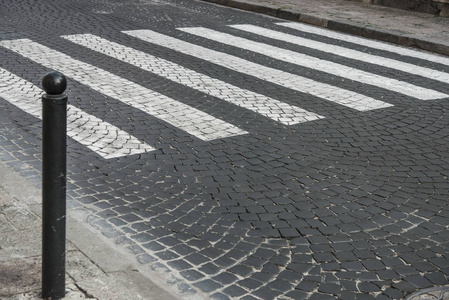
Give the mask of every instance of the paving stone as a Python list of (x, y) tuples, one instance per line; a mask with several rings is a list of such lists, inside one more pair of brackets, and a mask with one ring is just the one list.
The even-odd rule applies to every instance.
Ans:
[(302, 280), (296, 287), (296, 289), (303, 291), (310, 292), (316, 289), (319, 285), (318, 283), (310, 281)]
[(204, 292), (211, 292), (216, 290), (222, 287), (223, 286), (214, 281), (209, 279), (194, 283), (194, 285), (200, 289)]
[[(246, 293), (259, 288), (259, 297), (289, 297), (302, 300), (314, 292), (310, 299), (369, 299), (375, 296), (352, 293), (356, 279), (367, 292), (383, 281), (385, 292), (379, 288), (373, 292), (392, 299), (402, 299), (412, 287), (445, 284), (449, 270), (447, 251), (447, 188), (444, 180), (447, 176), (447, 104), (443, 101), (422, 101), (377, 87), (324, 75), (321, 71), (300, 67), (229, 47), (218, 49), (217, 43), (183, 34), (183, 40), (228, 53), (264, 65), (288, 72), (291, 79), (296, 74), (388, 102), (395, 106), (368, 111), (357, 111), (305, 93), (289, 89), (203, 60), (157, 46), (151, 47), (135, 38), (127, 39), (121, 31), (126, 29), (119, 20), (129, 20), (128, 27), (150, 28), (173, 37), (181, 33), (175, 28), (201, 26), (221, 31), (224, 19), (236, 24), (243, 22), (269, 28), (274, 25), (272, 20), (260, 16), (199, 3), (176, 1), (171, 6), (128, 2), (127, 9), (121, 10), (106, 0), (96, 2), (82, 0), (70, 9), (84, 8), (82, 14), (73, 14), (71, 22), (54, 18), (54, 11), (46, 9), (46, 3), (29, 6), (19, 2), (6, 3), (6, 13), (15, 12), (14, 19), (5, 18), (2, 27), (4, 32), (19, 32), (34, 41), (42, 42), (42, 31), (47, 39), (45, 45), (94, 66), (98, 72), (102, 69), (152, 89), (245, 130), (246, 134), (207, 142), (118, 100), (127, 95), (116, 92), (116, 97), (107, 96), (70, 78), (70, 103), (101, 118), (157, 148), (154, 152), (111, 159), (103, 159), (73, 139), (69, 139), (70, 207), (89, 210), (96, 218), (91, 223), (137, 256), (139, 263), (152, 264), (156, 258), (166, 262), (153, 263), (154, 269), (176, 269), (200, 286), (194, 286), (218, 299), (232, 298), (255, 299)], [(81, 46), (76, 46), (59, 37), (74, 32), (93, 33), (183, 66), (196, 72), (227, 81), (215, 96), (191, 88), (160, 75), (145, 71), (136, 73), (137, 68)], [(2, 98), (0, 137), (0, 159), (34, 183), (40, 172), (38, 120), (10, 105)], [(325, 118), (290, 126), (218, 99), (225, 96), (227, 84), (246, 89), (251, 95), (255, 92), (322, 114)], [(282, 47), (344, 65), (408, 82), (416, 83), (447, 94), (447, 83), (374, 65), (367, 66), (355, 60), (285, 43)], [(1, 47), (3, 56), (2, 67), (33, 83), (48, 68)], [(407, 56), (381, 51), (381, 56), (448, 72), (446, 66)], [(212, 90), (213, 81), (202, 81), (196, 76), (187, 76), (193, 85)], [(239, 297), (240, 288), (224, 293), (231, 278), (246, 292)], [(136, 94), (130, 95), (133, 104), (154, 97)], [(35, 16), (37, 26), (11, 20), (28, 20), (30, 15)], [(362, 45), (351, 43), (351, 50), (366, 52)], [(189, 17), (192, 11), (202, 14), (201, 22)], [(214, 130), (210, 126), (195, 129), (205, 134)], [(88, 75), (77, 63), (75, 74)], [(328, 42), (326, 38), (311, 34), (308, 38)], [(266, 113), (284, 108), (266, 105)], [(286, 290), (292, 283), (306, 289)], [(56, 10), (64, 15), (66, 9), (63, 2)], [(335, 285), (351, 289), (337, 293)], [(244, 94), (245, 101), (252, 103), (249, 94)], [(160, 20), (172, 19), (170, 26)], [(105, 13), (110, 8), (115, 19)], [(55, 31), (48, 30), (50, 25), (59, 29)], [(39, 18), (49, 20), (53, 22), (39, 22)], [(278, 240), (278, 245), (265, 239)], [(182, 118), (175, 114), (170, 119)]]
[(388, 280), (399, 279), (400, 277), (397, 273), (392, 270), (378, 270), (376, 272), (380, 279), (384, 280)]
[(383, 263), (387, 266), (391, 267), (404, 265), (404, 263), (400, 258), (396, 257), (384, 257), (381, 259)]
[(212, 263), (208, 263), (203, 265), (198, 269), (198, 270), (206, 274), (208, 274), (210, 275), (219, 273), (222, 269), (221, 268), (217, 266)]
[(314, 253), (313, 255), (314, 259), (318, 262), (332, 262), (336, 260), (336, 258), (330, 253)]
[(355, 256), (362, 260), (365, 259), (374, 259), (376, 258), (376, 254), (373, 251), (369, 250), (354, 250), (353, 252)]
[(313, 266), (307, 263), (290, 263), (287, 267), (287, 269), (300, 274), (303, 274), (309, 271), (312, 267)]
[(249, 278), (245, 278), (247, 279), (240, 280), (237, 284), (245, 288), (249, 289), (254, 290), (258, 288), (263, 285), (263, 283), (257, 280), (256, 280)]
[(184, 258), (184, 259), (193, 264), (199, 265), (209, 261), (210, 260), (206, 257), (198, 253), (192, 253)]
[(238, 280), (238, 279), (239, 278), (232, 274), (227, 272), (223, 272), (211, 278), (215, 281), (223, 285), (227, 285), (232, 283)]
[(236, 261), (232, 259), (225, 256), (223, 256), (216, 259), (215, 258), (214, 263), (219, 266), (223, 268), (227, 268), (234, 265), (236, 262)]
[(357, 283), (355, 281), (349, 280), (340, 280), (342, 281), (338, 281), (337, 284), (340, 284), (342, 288), (343, 291), (358, 291)]
[(294, 291), (290, 291), (284, 295), (288, 296), (286, 297), (290, 297), (294, 299), (305, 299), (308, 295), (308, 294), (302, 291), (296, 290), (292, 290)]
[(429, 259), (430, 262), (440, 268), (448, 268), (449, 266), (449, 259), (442, 257), (439, 257), (435, 258)]
[(403, 276), (411, 275), (415, 275), (419, 274), (419, 271), (418, 271), (414, 268), (410, 266), (397, 266), (392, 269), (400, 275)]
[(403, 292), (408, 293), (414, 292), (416, 290), (416, 286), (410, 283), (405, 281), (400, 281), (402, 282), (394, 283), (393, 282), (392, 287), (397, 289)]
[(394, 299), (400, 299), (404, 296), (404, 292), (402, 292), (395, 288), (389, 287), (383, 292), (387, 295)]
[(417, 288), (421, 289), (431, 287), (433, 284), (428, 280), (424, 277), (420, 275), (416, 275), (412, 276), (409, 276), (402, 278), (406, 281), (412, 284)]
[(341, 286), (337, 284), (331, 283), (324, 283), (319, 286), (318, 291), (324, 293), (328, 294), (337, 295), (339, 294), (341, 290)]
[(214, 293), (216, 294), (212, 294), (211, 297), (212, 299), (225, 300), (231, 299), (232, 298), (228, 298), (230, 297), (222, 293)]
[(282, 293), (289, 290), (293, 287), (293, 284), (287, 281), (280, 279), (276, 279), (271, 282), (267, 284), (267, 287), (273, 290), (277, 290), (281, 292)]
[(340, 272), (336, 272), (336, 276), (341, 279), (349, 279), (354, 280), (359, 278), (358, 272), (356, 271), (338, 271)]
[(337, 260), (341, 262), (349, 261), (353, 261), (357, 260), (357, 257), (351, 252), (336, 252), (334, 254)]
[(446, 283), (447, 282), (445, 276), (440, 272), (432, 272), (434, 273), (429, 273), (423, 276), (435, 285), (442, 285)]
[(253, 300), (258, 299), (250, 295), (247, 295), (243, 297), (240, 299), (245, 300)]
[(275, 299), (280, 293), (277, 291), (272, 290), (267, 287), (264, 286), (260, 288), (253, 292), (253, 295), (257, 296), (262, 298)]
[(368, 270), (382, 270), (386, 267), (385, 266), (380, 260), (376, 260), (373, 259), (369, 260), (362, 260), (361, 262), (365, 267)]
[(319, 300), (317, 299), (326, 300), (334, 300), (335, 298), (335, 296), (327, 295), (320, 293), (314, 293), (314, 295), (313, 293), (309, 299), (314, 300)]
[(231, 285), (223, 290), (223, 294), (224, 293), (228, 295), (232, 298), (239, 297), (246, 294), (248, 292), (236, 285)]
[(204, 275), (197, 271), (193, 270), (183, 270), (185, 271), (181, 271), (180, 274), (181, 275), (185, 278), (190, 281), (196, 281), (204, 277)]
[(362, 282), (357, 285), (360, 291), (364, 293), (372, 293), (380, 290), (380, 288), (376, 285), (372, 283), (366, 282)]
[(342, 262), (341, 265), (342, 268), (349, 271), (364, 271), (365, 269), (365, 268), (360, 261), (349, 261), (347, 262)]
[(372, 295), (364, 294), (360, 294), (362, 295), (358, 295), (357, 298), (357, 299), (364, 300), (372, 300), (376, 298)]
[(172, 267), (177, 270), (183, 270), (187, 269), (192, 268), (192, 265), (185, 261), (181, 259), (179, 260), (177, 260), (168, 262), (168, 265)]
[(253, 271), (253, 269), (249, 267), (242, 265), (237, 265), (228, 269), (229, 271), (230, 272), (239, 276), (245, 277), (252, 273)]
[(164, 260), (170, 260), (180, 257), (175, 253), (171, 251), (167, 250), (165, 251), (163, 251), (155, 253), (155, 257), (156, 256)]

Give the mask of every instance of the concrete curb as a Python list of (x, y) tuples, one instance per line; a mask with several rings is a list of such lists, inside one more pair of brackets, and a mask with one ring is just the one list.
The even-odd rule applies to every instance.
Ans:
[[(172, 300), (179, 299), (175, 294), (162, 288), (141, 272), (129, 256), (114, 249), (100, 236), (91, 230), (76, 218), (69, 215), (73, 212), (68, 210), (67, 223), (66, 289), (68, 293), (65, 298), (70, 299), (113, 299), (117, 300), (126, 299), (163, 299)], [(42, 207), (40, 203), (41, 195), (41, 190), (30, 184), (21, 176), (8, 168), (4, 163), (0, 162), (0, 172), (2, 180), (0, 184), (0, 216), (5, 220), (12, 219), (9, 211), (20, 211), (34, 221), (30, 224), (22, 217), (24, 226), (16, 230), (0, 226), (0, 240), (11, 240), (8, 250), (0, 248), (0, 264), (7, 266), (18, 276), (15, 280), (3, 278), (6, 284), (10, 283), (12, 287), (4, 286), (0, 287), (0, 298), (11, 300), (22, 299), (39, 299), (41, 276), (40, 278), (41, 251), (40, 244)], [(5, 291), (12, 291), (4, 298)], [(11, 251), (17, 251), (13, 255), (9, 255)], [(15, 262), (23, 262), (23, 265), (19, 265)], [(2, 203), (2, 199), (7, 201)]]
[(395, 44), (403, 46), (412, 47), (449, 56), (449, 43), (442, 43), (436, 40), (419, 38), (398, 32), (389, 31), (369, 26), (361, 25), (357, 23), (345, 20), (341, 20), (329, 19), (294, 11), (289, 9), (284, 9), (274, 5), (260, 4), (256, 2), (241, 0), (200, 0), (202, 1), (244, 10), (267, 15), (291, 21), (296, 21), (322, 27), (341, 32)]

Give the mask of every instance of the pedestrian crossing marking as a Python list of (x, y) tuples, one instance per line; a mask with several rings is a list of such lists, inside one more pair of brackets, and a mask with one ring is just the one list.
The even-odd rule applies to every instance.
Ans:
[[(210, 29), (201, 27), (191, 27), (189, 28), (177, 28), (182, 31), (228, 45), (251, 51), (265, 55), (275, 59), (280, 60), (338, 76), (366, 84), (369, 84), (396, 92), (422, 100), (431, 100), (449, 97), (448, 95), (401, 81), (367, 72), (343, 65), (281, 48), (235, 36)], [(449, 80), (449, 74), (441, 73), (446, 76), (438, 75), (445, 78), (440, 78)]]
[(238, 135), (247, 134), (247, 132), (233, 125), (223, 121), (192, 107), (139, 85), (133, 82), (91, 65), (72, 58), (69, 56), (28, 39), (0, 41), (0, 45), (23, 56), (35, 61), (49, 68), (59, 71), (65, 75), (99, 92), (128, 104), (191, 134), (200, 139), (207, 141), (235, 136)]
[(65, 39), (93, 50), (120, 60), (173, 81), (218, 98), (250, 110), (287, 125), (291, 125), (324, 118), (324, 117), (295, 106), (290, 105), (263, 95), (242, 89), (222, 81), (186, 68), (180, 65), (174, 63), (105, 39), (91, 34), (81, 34), (77, 35), (63, 36)]
[[(87, 147), (106, 159), (150, 152), (156, 149), (139, 140), (133, 136), (118, 128), (113, 125), (83, 111), (71, 105), (67, 104), (67, 135), (79, 143)], [(40, 99), (42, 93), (41, 89), (29, 82), (13, 74), (0, 67), (0, 97), (27, 113), (37, 118), (42, 119), (42, 105)]]
[(346, 34), (338, 33), (330, 30), (308, 25), (295, 22), (289, 22), (285, 23), (284, 22), (275, 24), (304, 32), (315, 34), (356, 44), (390, 52), (399, 54), (403, 56), (408, 56), (425, 60), (445, 65), (449, 65), (449, 58), (444, 56), (428, 53), (407, 48), (393, 45), (386, 43), (359, 37), (354, 36)]
[(356, 110), (363, 111), (390, 107), (394, 105), (364, 95), (323, 83), (318, 82), (307, 78), (264, 66), (224, 53), (209, 49), (165, 35), (149, 30), (134, 30), (123, 32), (127, 34), (145, 41), (178, 51), (230, 69), (239, 72), (298, 91), (312, 95)]
[[(104, 70), (75, 59), (65, 54), (28, 39), (0, 41), (0, 45), (44, 66), (61, 72), (75, 80), (99, 92), (145, 112), (205, 141), (247, 134), (248, 132), (194, 108)], [(291, 125), (325, 118), (320, 115), (252, 91), (241, 88), (166, 60), (91, 34), (62, 36), (71, 42), (129, 64), (167, 79), (257, 113), (287, 125)], [(387, 108), (394, 105), (358, 93), (316, 81), (280, 70), (268, 67), (222, 52), (213, 50), (149, 30), (132, 30), (124, 33), (147, 42), (171, 49), (247, 75), (291, 89), (305, 93), (360, 111)], [(401, 81), (380, 76), (303, 54), (201, 27), (177, 28), (184, 32), (273, 57), (350, 79), (377, 86), (424, 100), (445, 98), (449, 95)], [(129, 155), (145, 153), (157, 150), (113, 125), (68, 104), (68, 136), (107, 159)], [(257, 26), (245, 25), (228, 25), (233, 28), (273, 39), (292, 43), (352, 59), (370, 63), (441, 81), (449, 74), (427, 68), (425, 72), (415, 72), (416, 66), (396, 60), (311, 40)], [(41, 118), (41, 104), (35, 99), (43, 93), (38, 87), (0, 67), (0, 97), (37, 118)], [(322, 61), (326, 65), (317, 67)], [(389, 49), (390, 45), (382, 44)], [(277, 23), (283, 25), (290, 23)]]
[[(377, 65), (402, 71), (408, 73), (447, 83), (449, 82), (449, 74), (444, 72), (396, 60), (351, 49), (339, 46), (312, 40), (289, 34), (283, 33), (278, 31), (272, 30), (257, 26), (244, 24), (246, 25), (229, 25), (230, 27), (255, 34), (274, 39), (329, 53), (339, 56)], [(427, 98), (421, 100), (432, 100)], [(449, 97), (446, 95), (442, 97)]]

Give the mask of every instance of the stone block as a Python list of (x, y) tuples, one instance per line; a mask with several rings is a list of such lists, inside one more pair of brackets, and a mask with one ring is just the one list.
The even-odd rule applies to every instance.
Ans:
[(328, 21), (322, 18), (311, 15), (305, 14), (301, 14), (299, 17), (299, 21), (305, 23), (322, 27), (327, 27), (328, 24), (327, 23)]

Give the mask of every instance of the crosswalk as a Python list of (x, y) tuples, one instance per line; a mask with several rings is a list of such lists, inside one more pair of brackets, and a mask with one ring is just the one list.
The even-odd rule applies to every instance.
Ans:
[[(384, 99), (378, 99), (357, 88), (349, 89), (323, 82), (240, 57), (237, 53), (242, 50), (264, 56), (274, 61), (284, 62), (356, 82), (358, 86), (364, 86), (381, 90), (385, 93), (400, 94), (413, 100), (436, 100), (449, 98), (446, 92), (408, 81), (394, 72), (445, 84), (449, 84), (448, 58), (382, 43), (344, 35), (302, 24), (290, 22), (274, 23), (268, 28), (247, 24), (234, 24), (220, 30), (202, 27), (177, 28), (178, 32), (239, 50), (230, 54), (228, 48), (216, 50), (173, 36), (146, 29), (126, 31), (120, 33), (141, 41), (187, 55), (257, 80), (317, 98), (354, 111), (362, 112), (391, 108), (393, 104)], [(30, 39), (0, 40), (0, 47), (10, 50), (49, 69), (57, 70), (79, 83), (95, 91), (141, 111), (200, 140), (207, 141), (242, 136), (250, 133), (237, 125), (211, 115), (192, 106), (143, 86), (99, 67), (82, 61)], [(78, 47), (86, 48), (95, 53), (117, 60), (209, 96), (218, 102), (223, 101), (287, 126), (325, 119), (326, 113), (318, 113), (319, 107), (311, 111), (301, 108), (301, 101), (297, 101), (294, 105), (253, 90), (232, 84), (223, 79), (210, 76), (176, 63), (133, 48), (118, 41), (111, 40), (91, 34), (77, 34), (60, 36)], [(106, 159), (151, 152), (157, 149), (152, 146), (112, 124), (69, 104), (68, 111), (68, 136)], [(38, 87), (5, 69), (0, 68), (0, 97), (37, 118), (41, 118), (40, 103), (36, 99), (42, 92)], [(364, 52), (310, 38), (305, 33), (344, 41), (439, 64), (445, 67), (438, 69), (420, 66), (407, 62)], [(282, 47), (282, 43), (299, 46), (358, 62), (374, 65), (391, 71), (394, 76), (386, 76), (331, 61)], [(257, 37), (272, 40), (281, 44), (259, 42)], [(247, 38), (249, 33), (254, 38)], [(284, 32), (287, 27), (290, 33)]]
[(126, 62), (142, 69), (164, 77), (168, 79), (205, 93), (261, 114), (267, 117), (285, 124), (290, 125), (308, 121), (316, 120), (323, 117), (316, 114), (257, 93), (242, 89), (222, 81), (186, 68), (180, 65), (153, 56), (102, 38), (87, 34), (81, 35), (63, 36), (68, 40), (96, 51)]
[[(83, 111), (69, 104), (67, 114), (67, 135), (97, 153), (105, 159), (149, 152), (155, 149), (131, 135), (113, 125)], [(42, 110), (39, 99), (43, 91), (31, 83), (13, 74), (0, 67), (0, 97), (20, 108), (27, 113), (37, 118), (42, 119)]]
[(234, 136), (248, 133), (232, 125), (187, 105), (139, 85), (133, 82), (91, 65), (72, 58), (65, 54), (40, 44), (27, 39), (20, 39), (18, 40), (4, 41), (0, 43), (4, 47), (18, 53), (47, 67), (61, 72), (66, 76), (70, 77), (87, 86), (103, 94), (116, 99), (141, 110), (148, 114), (156, 117), (197, 137), (206, 141)]
[[(272, 58), (309, 68), (314, 69), (362, 83), (369, 84), (400, 93), (422, 100), (432, 100), (446, 97), (447, 95), (411, 84), (401, 81), (367, 72), (343, 65), (317, 58), (311, 56), (249, 40), (206, 28), (180, 28), (180, 30), (225, 44), (237, 47), (262, 54)], [(416, 65), (415, 69), (411, 67), (404, 68), (407, 72), (425, 76), (434, 75), (430, 72), (420, 71)], [(432, 78), (445, 82), (449, 82), (449, 75), (438, 71), (438, 74)], [(337, 49), (334, 49), (339, 56), (341, 52)], [(248, 29), (248, 27), (236, 27), (242, 29)], [(265, 35), (273, 38), (274, 32), (270, 35)], [(288, 36), (283, 40), (290, 41)], [(348, 53), (347, 57), (352, 56)], [(355, 57), (354, 53), (350, 53)], [(369, 59), (364, 60), (369, 62)], [(432, 72), (437, 74), (437, 71)]]
[(244, 74), (248, 75), (282, 86), (301, 92), (302, 92), (340, 104), (356, 110), (364, 111), (392, 106), (382, 101), (357, 93), (339, 88), (331, 85), (319, 82), (300, 76), (254, 63), (235, 56), (209, 49), (149, 30), (136, 30), (134, 31), (125, 31), (125, 33), (143, 40), (152, 43), (203, 59), (207, 61)]
[[(290, 34), (282, 33), (272, 30), (252, 25), (231, 25), (230, 27), (278, 40), (290, 43), (325, 52), (335, 55), (359, 61), (393, 69), (420, 76), (422, 76), (446, 83), (449, 82), (449, 74), (432, 69), (384, 57), (350, 49), (343, 47), (310, 40)], [(429, 100), (448, 97), (447, 95), (402, 82), (402, 89), (396, 91), (423, 100)], [(321, 67), (323, 71), (331, 73), (335, 70), (339, 70), (344, 71), (336, 75), (344, 77), (344, 72), (347, 71), (352, 75), (348, 79), (357, 80), (357, 76), (374, 76), (371, 74), (361, 74), (361, 71), (355, 70), (351, 70), (344, 66), (340, 65), (330, 69), (330, 66), (338, 65), (326, 62), (328, 64)], [(375, 76), (370, 78), (373, 84), (390, 90), (398, 81), (384, 78), (380, 76)], [(311, 61), (313, 67), (313, 63), (321, 64), (315, 58), (308, 56), (295, 53), (292, 56), (296, 58), (292, 63), (297, 63), (302, 60)], [(392, 85), (386, 85), (389, 81)], [(327, 66), (328, 71), (324, 70)]]
[(398, 47), (390, 44), (385, 43), (354, 36), (335, 32), (327, 30), (317, 27), (294, 22), (289, 22), (285, 23), (283, 22), (281, 23), (276, 23), (276, 25), (282, 26), (300, 31), (319, 35), (327, 37), (368, 47), (380, 50), (384, 50), (388, 52), (396, 53), (401, 55), (408, 56), (425, 60), (445, 65), (449, 65), (449, 57), (442, 56), (406, 48), (402, 47)]

